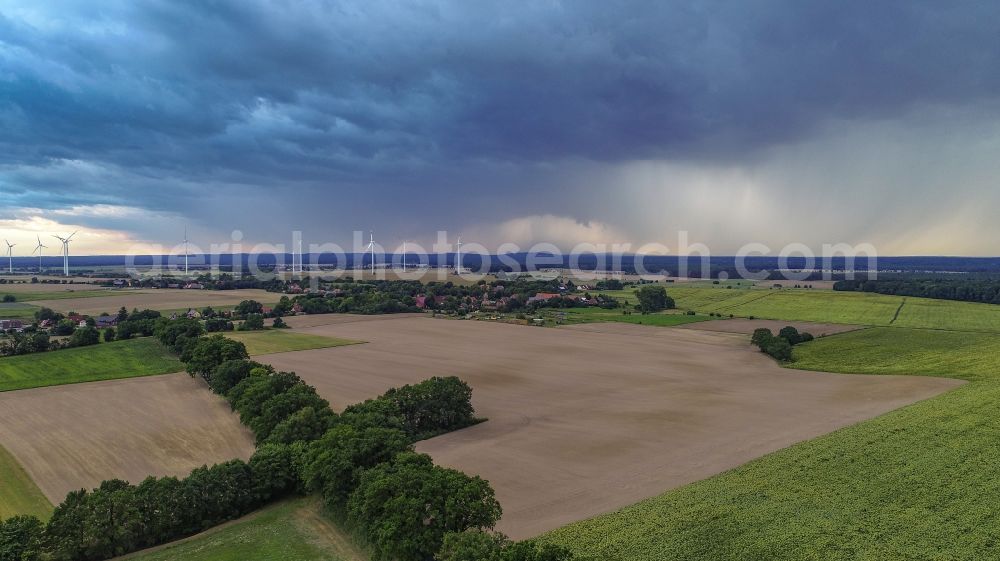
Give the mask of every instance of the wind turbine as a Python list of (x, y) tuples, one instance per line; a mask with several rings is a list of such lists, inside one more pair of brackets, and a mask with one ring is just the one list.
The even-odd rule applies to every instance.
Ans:
[(53, 236), (61, 241), (63, 246), (64, 268), (64, 276), (70, 276), (69, 269), (69, 244), (73, 237), (78, 232), (74, 232), (65, 238), (59, 236), (53, 235)]
[(457, 243), (456, 260), (456, 275), (462, 275), (462, 268), (461, 249), (462, 245), (461, 237), (458, 237)]
[(187, 230), (185, 226), (184, 233), (184, 246), (185, 268), (185, 276), (187, 276), (189, 272), (189, 254), (188, 247), (189, 241), (187, 237)]
[(48, 246), (43, 245), (40, 239), (40, 236), (36, 235), (37, 245), (35, 249), (32, 253), (38, 252), (39, 261), (39, 265), (38, 272), (41, 273), (42, 271), (42, 249)]
[(12, 275), (13, 272), (12, 261), (12, 249), (18, 244), (12, 244), (8, 241), (6, 239), (4, 240), (8, 247), (9, 267), (9, 271)]
[(374, 278), (376, 265), (375, 258), (375, 244), (374, 240), (373, 231), (370, 231), (370, 243), (366, 249), (370, 249), (372, 261), (372, 273)]

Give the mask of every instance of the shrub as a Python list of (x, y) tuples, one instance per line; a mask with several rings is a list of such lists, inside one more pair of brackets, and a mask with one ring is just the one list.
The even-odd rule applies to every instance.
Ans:
[(288, 326), (286, 322), (280, 317), (276, 317), (273, 322), (272, 326), (275, 328), (288, 328)]
[(53, 335), (62, 336), (71, 335), (76, 330), (77, 324), (71, 320), (67, 319), (61, 319), (51, 330)]
[(234, 331), (234, 326), (233, 322), (222, 318), (213, 318), (207, 320), (205, 323), (205, 329), (208, 333)]
[(763, 351), (775, 359), (782, 361), (792, 361), (792, 345), (785, 339), (781, 337), (774, 337), (763, 346)]
[(445, 535), (441, 549), (435, 557), (435, 561), (571, 561), (575, 557), (569, 550), (549, 544), (539, 545), (530, 541), (514, 543), (504, 535), (480, 530), (473, 530)]
[(786, 340), (789, 344), (794, 346), (800, 342), (800, 335), (798, 331), (795, 327), (791, 326), (786, 326), (780, 330), (778, 336)]
[(69, 347), (78, 347), (95, 345), (100, 343), (100, 333), (95, 327), (87, 326), (75, 330), (72, 335), (69, 341)]
[(241, 324), (239, 329), (242, 331), (251, 331), (264, 329), (264, 319), (262, 314), (249, 314)]
[(16, 298), (14, 295), (10, 294), (5, 294), (3, 297), (3, 302), (6, 303), (11, 303), (16, 302)]
[(751, 338), (751, 343), (754, 345), (762, 348), (764, 344), (774, 337), (773, 333), (770, 329), (764, 328), (755, 329)]
[(246, 300), (239, 303), (234, 309), (234, 313), (239, 316), (244, 317), (254, 314), (263, 314), (263, 305), (257, 301), (251, 300)]
[(103, 330), (104, 342), (114, 342), (116, 334), (114, 327), (108, 327)]

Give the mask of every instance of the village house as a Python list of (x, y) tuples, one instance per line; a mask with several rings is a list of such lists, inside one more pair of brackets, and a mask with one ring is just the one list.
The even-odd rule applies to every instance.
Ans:
[(528, 299), (527, 303), (529, 304), (538, 302), (542, 302), (550, 300), (554, 298), (559, 298), (561, 294), (551, 293), (537, 293), (536, 295)]
[(23, 321), (15, 319), (2, 319), (0, 322), (0, 331), (10, 331), (12, 330), (19, 333), (24, 331), (24, 326)]

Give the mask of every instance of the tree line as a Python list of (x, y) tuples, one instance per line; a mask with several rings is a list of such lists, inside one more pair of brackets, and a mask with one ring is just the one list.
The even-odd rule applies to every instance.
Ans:
[(224, 397), (255, 437), (257, 449), (248, 462), (236, 460), (196, 469), (186, 478), (150, 477), (138, 485), (109, 479), (93, 490), (70, 492), (46, 525), (34, 517), (18, 516), (0, 523), (0, 561), (87, 561), (104, 559), (180, 539), (246, 514), (270, 502), (294, 494), (319, 493), (330, 508), (369, 547), (376, 561), (482, 560), (513, 561), (564, 561), (573, 558), (567, 550), (525, 542), (516, 544), (491, 531), (503, 512), (486, 480), (435, 465), (429, 456), (413, 451), (416, 441), (478, 423), (471, 402), (471, 388), (457, 377), (432, 378), (418, 384), (392, 389), (378, 398), (349, 407), (340, 416), (299, 376), (250, 360), (244, 344), (218, 335), (206, 335), (200, 321), (183, 318), (156, 322), (154, 336), (180, 355), (190, 376), (202, 378), (214, 392)]

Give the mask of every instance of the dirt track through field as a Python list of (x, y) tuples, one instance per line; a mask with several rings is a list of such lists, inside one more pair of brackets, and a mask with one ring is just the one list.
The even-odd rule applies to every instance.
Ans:
[(803, 440), (818, 436), (955, 387), (959, 381), (921, 377), (855, 376), (786, 370), (751, 348), (745, 335), (607, 323), (556, 329), (411, 317), (360, 318), (327, 316), (290, 319), (301, 332), (368, 341), (363, 345), (254, 357), (300, 374), (337, 408), (373, 397), (392, 387), (438, 375), (458, 375), (472, 385), (478, 414), (489, 418), (489, 422), (419, 444), (419, 450), (431, 454), (438, 463), (483, 476), (493, 484), (505, 513), (498, 528), (516, 538), (529, 537), (580, 519), (608, 512), (687, 483), (705, 478)]
[(102, 480), (118, 478), (138, 483), (150, 475), (185, 476), (194, 468), (236, 458), (247, 459), (253, 452), (253, 439), (224, 401), (215, 395), (202, 383), (183, 373), (160, 376), (70, 385), (0, 393), (0, 443), (12, 453), (53, 504), (61, 503), (69, 491), (96, 487)]

